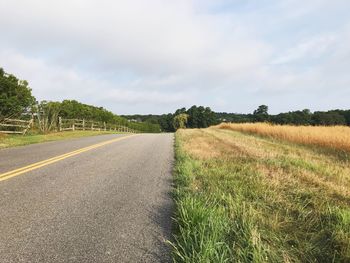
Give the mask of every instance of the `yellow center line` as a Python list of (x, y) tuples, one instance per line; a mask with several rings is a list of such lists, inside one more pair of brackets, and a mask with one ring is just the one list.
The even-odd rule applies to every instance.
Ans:
[(37, 169), (42, 167), (59, 161), (79, 154), (93, 149), (122, 140), (132, 137), (137, 135), (129, 135), (131, 136), (127, 136), (114, 139), (106, 141), (96, 144), (89, 146), (70, 152), (54, 157), (41, 161), (22, 167), (17, 169), (0, 174), (0, 181), (6, 180), (24, 173)]

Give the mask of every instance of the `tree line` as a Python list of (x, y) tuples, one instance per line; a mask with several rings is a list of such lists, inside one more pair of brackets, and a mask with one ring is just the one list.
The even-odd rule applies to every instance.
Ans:
[(261, 105), (252, 113), (248, 114), (217, 112), (213, 112), (209, 107), (197, 106), (193, 106), (188, 109), (184, 108), (178, 109), (173, 113), (158, 115), (142, 115), (138, 114), (134, 115), (126, 115), (122, 116), (130, 120), (158, 124), (159, 124), (162, 131), (168, 132), (172, 132), (179, 128), (204, 128), (224, 122), (243, 123), (266, 122), (284, 125), (284, 124), (297, 125), (321, 125), (325, 126), (338, 125), (350, 125), (350, 110), (341, 110), (319, 111), (312, 112), (308, 109), (287, 112), (274, 115), (268, 114), (268, 105)]
[(8, 74), (0, 67), (0, 122), (6, 118), (18, 118), (33, 115), (37, 116), (39, 121), (45, 119), (52, 124), (58, 120), (58, 116), (69, 119), (81, 119), (92, 120), (98, 122), (103, 122), (111, 124), (127, 126), (129, 128), (143, 132), (160, 132), (160, 125), (156, 123), (145, 122), (132, 122), (107, 110), (102, 107), (98, 107), (81, 103), (75, 100), (64, 100), (60, 102), (44, 101), (38, 102), (33, 95), (27, 81), (20, 80), (12, 74)]
[(308, 109), (287, 112), (274, 115), (270, 115), (268, 112), (268, 105), (261, 105), (251, 114), (240, 114), (220, 112), (221, 113), (216, 113), (216, 118), (220, 120), (218, 121), (225, 122), (243, 123), (248, 122), (269, 122), (275, 124), (306, 125), (322, 126), (343, 125), (350, 125), (350, 110), (340, 110), (318, 111), (312, 112)]
[(126, 118), (135, 122), (147, 122), (155, 124), (159, 124), (162, 131), (165, 132), (173, 132), (180, 128), (206, 128), (213, 125), (220, 123), (215, 114), (209, 107), (199, 106), (194, 105), (188, 109), (184, 108), (177, 109), (174, 113), (163, 114), (161, 115), (151, 115), (153, 114), (146, 115), (142, 115), (138, 114), (134, 115), (122, 115)]

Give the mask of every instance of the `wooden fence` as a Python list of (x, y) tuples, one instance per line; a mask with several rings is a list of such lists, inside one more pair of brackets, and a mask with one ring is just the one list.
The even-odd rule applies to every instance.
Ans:
[(98, 122), (82, 119), (64, 119), (60, 117), (59, 116), (58, 125), (58, 130), (61, 131), (66, 131), (70, 130), (73, 131), (78, 130), (105, 131), (113, 131), (120, 132), (133, 133), (137, 133), (137, 131), (125, 126), (114, 124), (110, 124), (103, 122)]
[(13, 134), (20, 134), (25, 135), (28, 130), (32, 127), (33, 123), (33, 119), (28, 120), (10, 119), (5, 119), (1, 122), (0, 123), (0, 133)]
[[(88, 120), (80, 119), (66, 119), (59, 117), (57, 125), (55, 124), (54, 130), (59, 132), (64, 131), (74, 131), (78, 130), (85, 131), (111, 131), (129, 133), (138, 133), (138, 131), (134, 130), (122, 125), (113, 124), (109, 124), (104, 122), (97, 122)], [(36, 127), (34, 121), (34, 117), (30, 120), (10, 119), (6, 119), (0, 123), (0, 133), (11, 134), (20, 134), (25, 135), (27, 131), (31, 129)]]

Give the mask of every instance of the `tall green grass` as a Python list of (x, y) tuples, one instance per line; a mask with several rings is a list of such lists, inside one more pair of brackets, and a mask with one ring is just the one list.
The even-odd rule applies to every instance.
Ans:
[(195, 178), (196, 171), (201, 170), (200, 163), (190, 160), (189, 156), (182, 151), (178, 139), (175, 146), (176, 156), (175, 176), (176, 188), (174, 195), (176, 204), (175, 227), (175, 242), (171, 243), (174, 249), (173, 252), (174, 262), (227, 262), (230, 257), (230, 248), (227, 244), (229, 236), (229, 220), (223, 208), (217, 205), (214, 197), (206, 197), (195, 191), (191, 190), (191, 186)]
[[(269, 181), (258, 167), (263, 166), (272, 171), (279, 170), (293, 178), (303, 171), (310, 171), (316, 174), (321, 172), (323, 163), (319, 163), (320, 167), (305, 160), (297, 161), (287, 154), (279, 159), (263, 158), (253, 158), (252, 156), (236, 155), (223, 151), (221, 156), (214, 158), (198, 158), (185, 151), (184, 143), (189, 140), (200, 137), (200, 133), (188, 136), (176, 133), (176, 145), (175, 186), (174, 197), (176, 204), (174, 239), (172, 243), (174, 262), (350, 262), (350, 208), (348, 199), (339, 199), (335, 196), (330, 195), (317, 186), (305, 184), (297, 180), (276, 186)], [(206, 135), (206, 140), (211, 140), (217, 142), (213, 137)]]
[[(225, 188), (231, 188), (235, 185), (229, 177), (225, 178), (225, 170), (229, 167), (218, 167), (217, 163), (213, 163), (211, 173), (215, 173), (216, 178), (209, 178), (208, 172), (209, 162), (204, 163), (193, 159), (182, 150), (179, 140), (177, 138), (176, 145), (176, 159), (175, 178), (176, 188), (175, 192), (176, 210), (175, 221), (176, 225), (175, 234), (175, 242), (172, 243), (174, 250), (174, 262), (238, 262), (264, 262), (268, 258), (273, 259), (274, 255), (269, 255), (268, 249), (264, 247), (261, 241), (252, 216), (254, 210), (241, 197), (247, 189), (238, 188), (242, 193), (237, 192), (235, 197), (225, 191)], [(242, 172), (245, 174), (251, 170), (243, 166), (236, 171), (237, 173)], [(196, 189), (196, 181), (203, 183), (205, 187), (200, 189)], [(244, 184), (246, 179), (237, 183)], [(216, 186), (216, 182), (220, 184)]]

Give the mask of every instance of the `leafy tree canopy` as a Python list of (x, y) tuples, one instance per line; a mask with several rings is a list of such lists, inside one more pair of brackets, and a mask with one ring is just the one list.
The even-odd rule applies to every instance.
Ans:
[(176, 115), (173, 120), (173, 125), (175, 130), (179, 129), (183, 129), (186, 128), (186, 123), (187, 125), (189, 115), (185, 113), (181, 113), (181, 114)]
[(30, 107), (34, 105), (35, 99), (32, 95), (31, 90), (28, 85), (27, 81), (18, 79), (13, 75), (6, 74), (2, 68), (0, 68), (0, 120), (4, 118), (15, 117), (19, 116), (26, 110)]
[(266, 105), (260, 105), (253, 113), (255, 120), (255, 121), (260, 122), (264, 122), (268, 120), (269, 118), (268, 110), (268, 106)]

